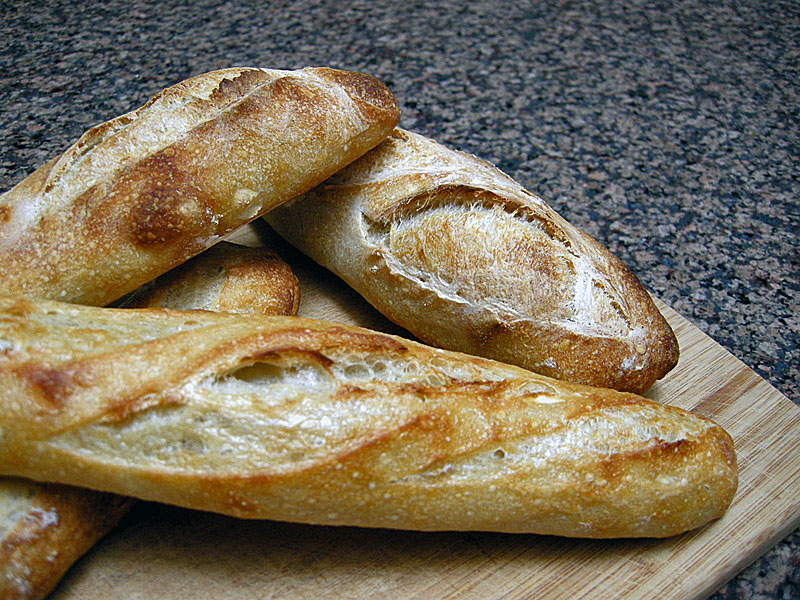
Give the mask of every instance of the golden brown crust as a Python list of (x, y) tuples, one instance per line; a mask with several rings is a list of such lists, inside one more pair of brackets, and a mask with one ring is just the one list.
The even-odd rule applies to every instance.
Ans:
[[(129, 498), (63, 485), (39, 483), (13, 477), (0, 477), (0, 598), (12, 600), (34, 600), (45, 597), (58, 582), (67, 569), (114, 526), (132, 503)], [(221, 242), (212, 248), (154, 281), (129, 300), (129, 305), (146, 306), (178, 305), (184, 308), (272, 314), (296, 314), (299, 300), (298, 281), (287, 264), (268, 248), (252, 248)], [(88, 374), (80, 369), (55, 369), (41, 365), (25, 364), (18, 368), (18, 374), (37, 390), (45, 410), (64, 408), (75, 388), (86, 384)], [(9, 313), (18, 316), (30, 314), (30, 305), (22, 301), (9, 305)], [(132, 409), (122, 405), (116, 409), (120, 415)], [(0, 340), (0, 353), (10, 350)]]
[(212, 72), (193, 78), (161, 92), (141, 108), (89, 130), (59, 158), (49, 162), (0, 197), (0, 292), (24, 294), (86, 304), (105, 305), (197, 254), (239, 226), (318, 183), (377, 144), (399, 120), (396, 102), (381, 83), (366, 75), (321, 68), (286, 71), (238, 68)]
[(326, 524), (437, 530), (460, 529), (542, 533), (584, 537), (669, 536), (704, 524), (724, 513), (736, 489), (736, 463), (730, 435), (708, 420), (634, 395), (562, 382), (491, 360), (430, 348), (410, 341), (349, 326), (292, 317), (263, 317), (194, 311), (101, 309), (0, 297), (0, 429), (0, 464), (6, 473), (72, 484), (247, 518), (263, 518)]
[(164, 307), (186, 310), (200, 309), (219, 312), (250, 313), (269, 315), (296, 315), (299, 306), (300, 294), (299, 281), (290, 268), (274, 250), (264, 247), (248, 247), (226, 242), (220, 242), (211, 248), (132, 293), (118, 305), (127, 308)]
[(0, 525), (2, 532), (0, 539), (0, 597), (9, 600), (31, 600), (46, 597), (69, 567), (115, 525), (131, 504), (132, 500), (121, 496), (90, 491), (63, 485), (37, 483), (17, 478), (2, 477), (0, 481)]
[(269, 212), (264, 218), (290, 242), (349, 283), (386, 316), (429, 344), (509, 362), (555, 378), (639, 393), (668, 372), (678, 361), (677, 338), (635, 276), (610, 251), (563, 219), (539, 199), (491, 165), (472, 156), (450, 150), (421, 136), (398, 129), (381, 145), (306, 194)]

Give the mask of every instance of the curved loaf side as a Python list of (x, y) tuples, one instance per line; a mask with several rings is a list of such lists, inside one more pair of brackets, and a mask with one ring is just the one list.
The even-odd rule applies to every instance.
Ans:
[(289, 241), (344, 279), (385, 315), (429, 344), (509, 362), (555, 378), (640, 393), (677, 363), (678, 347), (674, 333), (636, 277), (605, 247), (564, 220), (545, 203), (485, 161), (446, 148), (419, 135), (397, 129), (381, 145), (310, 192), (270, 212), (265, 218)]

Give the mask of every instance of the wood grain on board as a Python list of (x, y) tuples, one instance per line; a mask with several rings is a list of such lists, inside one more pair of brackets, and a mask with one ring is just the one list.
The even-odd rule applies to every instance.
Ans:
[[(658, 304), (678, 335), (682, 355), (677, 367), (647, 393), (649, 397), (709, 416), (728, 430), (736, 443), (741, 482), (732, 506), (723, 518), (701, 529), (664, 540), (578, 540), (548, 536), (460, 532), (435, 533), (315, 526), (267, 521), (248, 521), (150, 503), (139, 503), (119, 527), (76, 564), (53, 594), (52, 599), (150, 599), (212, 598), (222, 600), (333, 598), (454, 599), (534, 598), (548, 600), (586, 597), (628, 599), (700, 599), (708, 596), (800, 524), (800, 409), (693, 325), (663, 304)], [(250, 245), (272, 243), (291, 264), (301, 281), (301, 316), (346, 322), (405, 336), (409, 335), (385, 319), (345, 284), (275, 238), (275, 234), (259, 221), (228, 239)]]

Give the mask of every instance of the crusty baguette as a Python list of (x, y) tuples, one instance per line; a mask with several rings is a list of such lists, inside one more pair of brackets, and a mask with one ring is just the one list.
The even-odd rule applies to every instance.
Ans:
[(675, 335), (635, 276), (606, 248), (564, 220), (547, 205), (490, 164), (470, 155), (456, 152), (422, 136), (398, 129), (381, 145), (306, 194), (268, 213), (264, 218), (293, 245), (341, 277), (387, 317), (428, 344), (508, 362), (554, 378), (639, 393), (668, 372), (678, 361), (678, 347)]
[(0, 597), (4, 600), (32, 600), (44, 598), (60, 580), (66, 570), (116, 524), (134, 501), (123, 496), (86, 490), (65, 485), (38, 483), (19, 478), (0, 477)]
[(246, 518), (265, 518), (309, 523), (432, 530), (487, 530), (587, 537), (669, 536), (702, 525), (724, 513), (736, 489), (735, 455), (729, 434), (707, 419), (630, 394), (557, 381), (503, 363), (437, 349), (365, 329), (295, 317), (266, 317), (193, 311), (102, 309), (3, 296), (0, 300), (0, 467), (10, 474), (62, 482)]
[(194, 77), (160, 92), (141, 108), (90, 129), (64, 154), (41, 167), (0, 197), (0, 293), (17, 293), (97, 306), (105, 305), (201, 252), (227, 233), (315, 185), (380, 142), (400, 118), (396, 102), (387, 88), (370, 76), (325, 68), (286, 71), (233, 67)]
[(143, 286), (125, 298), (119, 305), (126, 308), (164, 307), (183, 310), (198, 309), (220, 312), (249, 313), (271, 315), (297, 315), (300, 297), (299, 281), (287, 263), (282, 260), (274, 250), (266, 247), (248, 247), (223, 241), (190, 260)]
[[(131, 498), (64, 485), (40, 483), (13, 477), (0, 477), (0, 597), (4, 600), (37, 600), (45, 597), (73, 563), (114, 527), (133, 502)], [(250, 248), (225, 242), (221, 242), (183, 265), (148, 284), (146, 290), (129, 298), (131, 306), (175, 306), (187, 309), (199, 309), (279, 315), (296, 315), (299, 301), (298, 281), (287, 264), (272, 250), (264, 247)], [(0, 340), (0, 354), (9, 349)]]

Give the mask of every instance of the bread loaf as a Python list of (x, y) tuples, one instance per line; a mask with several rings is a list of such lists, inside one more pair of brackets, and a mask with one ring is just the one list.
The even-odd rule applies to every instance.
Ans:
[(605, 247), (564, 220), (546, 204), (489, 163), (398, 128), (382, 144), (316, 188), (268, 213), (264, 218), (290, 243), (341, 277), (387, 317), (428, 344), (508, 362), (554, 378), (641, 393), (671, 369), (678, 360), (678, 340), (636, 277)]
[(96, 492), (64, 485), (38, 483), (19, 478), (0, 477), (0, 597), (4, 600), (34, 600), (44, 598), (58, 582), (69, 567), (115, 525), (133, 503), (132, 499), (112, 494)]
[[(134, 502), (127, 497), (58, 484), (45, 484), (15, 477), (0, 477), (0, 597), (4, 600), (37, 600), (45, 597), (59, 581), (67, 569), (113, 527)], [(173, 305), (188, 309), (196, 308), (265, 314), (296, 315), (299, 298), (298, 281), (287, 264), (268, 248), (252, 248), (221, 242), (184, 265), (162, 276), (128, 299), (131, 305)], [(10, 349), (0, 340), (0, 355)]]
[(282, 260), (274, 250), (264, 247), (248, 247), (223, 241), (190, 260), (143, 286), (125, 298), (118, 306), (128, 308), (165, 307), (184, 310), (199, 309), (221, 312), (248, 313), (271, 315), (297, 315), (300, 297), (299, 281), (287, 263)]
[(197, 76), (162, 91), (137, 110), (90, 129), (60, 157), (53, 159), (0, 197), (0, 293), (23, 294), (97, 306), (106, 305), (211, 246), (229, 232), (318, 183), (380, 142), (400, 118), (395, 100), (386, 87), (370, 76), (325, 68), (286, 71), (234, 67)]
[(264, 518), (308, 523), (431, 530), (485, 530), (590, 537), (669, 536), (704, 524), (724, 513), (736, 489), (735, 455), (729, 434), (707, 419), (630, 394), (561, 382), (509, 365), (438, 349), (356, 327), (292, 317), (266, 317), (193, 311), (102, 309), (3, 296), (0, 300), (0, 467), (8, 474), (61, 482), (245, 518)]

